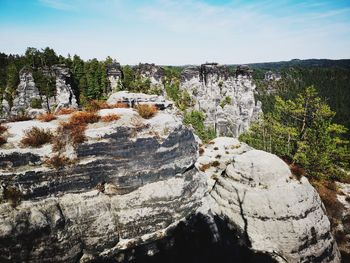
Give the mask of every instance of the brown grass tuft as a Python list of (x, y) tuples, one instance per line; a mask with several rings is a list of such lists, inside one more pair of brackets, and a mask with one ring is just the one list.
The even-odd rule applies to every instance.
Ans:
[(0, 124), (0, 135), (7, 131), (8, 129), (8, 127), (6, 126), (4, 126)]
[(220, 162), (216, 160), (212, 162), (211, 163), (210, 165), (214, 167), (218, 167), (220, 164)]
[(76, 112), (70, 117), (70, 123), (79, 124), (85, 124), (98, 122), (100, 118), (95, 112), (91, 112), (80, 111)]
[(120, 116), (116, 114), (109, 114), (107, 115), (102, 117), (101, 120), (104, 122), (110, 122), (115, 121), (120, 119)]
[(21, 143), (23, 146), (30, 147), (39, 147), (47, 143), (50, 143), (53, 138), (53, 135), (51, 131), (38, 128), (39, 127), (33, 127), (32, 129), (25, 131), (24, 136), (21, 141)]
[(58, 140), (60, 140), (65, 143), (55, 143), (53, 146), (54, 151), (58, 151), (64, 147), (66, 141), (68, 140), (72, 142), (73, 146), (77, 146), (78, 144), (83, 143), (86, 139), (85, 133), (86, 125), (85, 123), (81, 123), (69, 121), (70, 122), (62, 122), (60, 123), (60, 127), (58, 129)]
[(21, 191), (15, 187), (11, 186), (4, 188), (3, 196), (5, 200), (9, 200), (8, 201), (13, 208), (20, 204), (21, 200), (23, 195)]
[(64, 156), (59, 155), (61, 154), (57, 154), (53, 156), (52, 157), (45, 160), (45, 164), (50, 167), (55, 169), (58, 170), (64, 167), (65, 166), (73, 164), (73, 161), (68, 158)]
[(295, 175), (298, 180), (300, 180), (302, 176), (306, 175), (305, 174), (305, 170), (296, 164), (290, 164), (289, 166), (291, 171), (293, 175)]
[(107, 109), (111, 108), (109, 104), (105, 101), (101, 100), (92, 100), (85, 106), (85, 110), (92, 112), (96, 112), (101, 109)]
[(58, 115), (65, 115), (70, 114), (76, 111), (75, 109), (71, 108), (62, 108), (55, 114)]
[(199, 154), (201, 155), (205, 152), (204, 148), (200, 147), (199, 150)]
[(117, 103), (110, 105), (110, 108), (129, 108), (129, 105), (126, 103), (121, 102), (117, 102)]
[(148, 119), (152, 117), (156, 114), (158, 110), (156, 106), (147, 104), (140, 104), (135, 107), (140, 116), (146, 119)]
[(200, 166), (199, 169), (200, 171), (204, 172), (211, 167), (211, 164), (204, 164)]
[(7, 139), (1, 136), (0, 137), (0, 146), (4, 145), (7, 141)]
[(13, 122), (26, 121), (34, 119), (28, 115), (25, 112), (24, 114), (16, 115), (18, 116), (13, 116), (8, 119), (11, 122)]
[(49, 122), (56, 119), (56, 116), (54, 114), (50, 113), (45, 113), (47, 114), (42, 114), (37, 117), (38, 120), (42, 122)]

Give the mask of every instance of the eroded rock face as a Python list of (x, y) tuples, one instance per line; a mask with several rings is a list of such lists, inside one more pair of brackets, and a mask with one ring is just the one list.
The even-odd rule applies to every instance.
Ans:
[(102, 116), (113, 113), (121, 115), (120, 119), (107, 125), (101, 122), (89, 125), (86, 134), (88, 141), (80, 145), (67, 156), (75, 159), (75, 164), (56, 170), (43, 165), (43, 161), (53, 154), (50, 144), (38, 149), (20, 149), (17, 135), (12, 137), (14, 130), (17, 134), (33, 126), (45, 125), (53, 131), (59, 122), (65, 120), (68, 116), (59, 116), (59, 119), (46, 124), (35, 121), (8, 124), (10, 137), (1, 155), (0, 162), (1, 172), (0, 179), (2, 188), (15, 187), (21, 190), (23, 201), (14, 210), (8, 202), (0, 203), (0, 261), (44, 262), (48, 261), (63, 262), (75, 262), (89, 259), (114, 259), (122, 251), (164, 238), (170, 230), (201, 206), (201, 201), (205, 191), (205, 178), (200, 176), (194, 166), (197, 155), (197, 144), (191, 131), (181, 125), (181, 121), (168, 110), (159, 112), (152, 119), (144, 120), (132, 108), (104, 109), (98, 113)]
[(45, 95), (41, 94), (38, 88), (36, 87), (34, 78), (31, 70), (24, 68), (19, 72), (20, 82), (16, 91), (16, 95), (13, 101), (13, 105), (10, 109), (9, 105), (6, 101), (2, 101), (3, 115), (7, 117), (11, 115), (13, 116), (25, 113), (33, 117), (44, 112), (58, 110), (63, 107), (78, 108), (77, 100), (72, 88), (71, 81), (71, 75), (68, 68), (63, 65), (56, 65), (48, 69), (43, 70), (44, 74), (48, 75), (56, 79), (56, 91), (55, 96), (46, 99)]
[(20, 71), (19, 76), (20, 74), (20, 83), (17, 88), (16, 92), (16, 96), (13, 101), (13, 105), (11, 109), (11, 115), (16, 115), (24, 112), (32, 108), (32, 105), (35, 100), (40, 101), (41, 101), (41, 99), (38, 88), (35, 85), (34, 79), (31, 71), (25, 68)]
[(138, 72), (142, 77), (150, 79), (151, 83), (154, 85), (162, 85), (162, 79), (164, 76), (165, 75), (164, 70), (163, 68), (157, 65), (148, 63), (140, 63), (139, 65), (135, 67), (136, 72)]
[(184, 69), (182, 75), (181, 88), (188, 91), (195, 101), (195, 109), (205, 112), (207, 117), (206, 122), (206, 126), (215, 128), (218, 135), (228, 135), (236, 137), (246, 130), (252, 121), (256, 120), (261, 112), (261, 106), (260, 102), (255, 102), (254, 96), (255, 86), (252, 81), (249, 68), (242, 66), (237, 68), (237, 72), (231, 72), (227, 66), (219, 65), (214, 62), (209, 64), (204, 64), (199, 67), (191, 67)]
[(338, 224), (334, 231), (337, 238), (339, 248), (342, 254), (342, 259), (344, 263), (350, 260), (350, 184), (346, 183), (337, 183), (338, 191), (337, 198), (344, 208), (339, 211), (339, 215), (335, 220)]
[(204, 171), (211, 181), (209, 185), (210, 193), (209, 199), (213, 199), (211, 208), (213, 213), (227, 219), (229, 223), (235, 228), (241, 229), (241, 236), (249, 247), (256, 251), (266, 251), (279, 262), (340, 262), (340, 257), (337, 245), (330, 231), (330, 224), (319, 196), (316, 191), (304, 177), (299, 181), (293, 178), (287, 165), (275, 155), (253, 149), (235, 139), (229, 138), (216, 138), (213, 143), (207, 146), (202, 156), (198, 159), (196, 166), (203, 170), (206, 164), (210, 166)]
[(117, 91), (118, 87), (120, 86), (123, 75), (122, 69), (120, 63), (113, 61), (113, 63), (109, 65), (107, 65), (107, 78), (109, 82), (108, 94), (110, 92)]

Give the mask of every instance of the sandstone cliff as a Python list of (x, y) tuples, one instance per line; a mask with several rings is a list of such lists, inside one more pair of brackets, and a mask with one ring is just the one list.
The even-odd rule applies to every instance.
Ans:
[(182, 74), (181, 88), (187, 91), (191, 95), (195, 102), (194, 108), (203, 112), (207, 115), (206, 126), (213, 127), (218, 135), (227, 135), (237, 137), (249, 127), (250, 123), (258, 118), (261, 111), (261, 103), (255, 101), (254, 94), (256, 88), (252, 81), (250, 69), (242, 66), (237, 68), (236, 72), (232, 72), (227, 66), (219, 65), (215, 63), (212, 63), (199, 66), (185, 68)]
[[(0, 262), (142, 262), (152, 260), (156, 262), (195, 262), (213, 262), (217, 259), (221, 262), (339, 262), (339, 253), (329, 228), (329, 222), (323, 211), (323, 206), (317, 194), (305, 178), (300, 181), (293, 179), (286, 164), (273, 155), (253, 149), (231, 138), (218, 138), (200, 150), (193, 134), (190, 129), (182, 125), (180, 116), (176, 115), (170, 104), (162, 98), (124, 92), (115, 94), (110, 98), (111, 102), (121, 99), (128, 102), (155, 104), (160, 110), (152, 119), (142, 119), (133, 108), (121, 108), (100, 110), (98, 114), (102, 116), (112, 113), (120, 115), (120, 119), (107, 124), (102, 122), (89, 124), (85, 133), (89, 140), (73, 148), (67, 147), (64, 154), (72, 160), (60, 169), (49, 168), (44, 161), (53, 155), (51, 144), (38, 148), (22, 148), (19, 143), (24, 130), (37, 126), (55, 130), (60, 121), (64, 121), (70, 116), (62, 115), (50, 123), (31, 121), (8, 123), (8, 143), (1, 148), (0, 161), (1, 200), (0, 207)], [(12, 187), (22, 192), (22, 202), (14, 208), (5, 193)]]

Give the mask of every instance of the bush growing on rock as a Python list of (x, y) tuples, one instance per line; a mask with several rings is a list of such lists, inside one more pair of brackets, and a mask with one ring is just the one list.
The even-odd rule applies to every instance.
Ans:
[(49, 122), (56, 119), (56, 116), (54, 114), (50, 113), (45, 113), (47, 114), (42, 114), (37, 117), (38, 120), (42, 122)]
[(11, 186), (4, 188), (4, 194), (3, 192), (4, 199), (8, 201), (13, 208), (14, 208), (20, 204), (22, 198), (22, 194), (23, 195), (21, 191), (15, 187)]
[(7, 139), (2, 136), (0, 136), (0, 146), (4, 145), (7, 141)]
[(89, 112), (79, 111), (80, 112), (76, 112), (70, 117), (70, 121), (71, 123), (84, 124), (93, 123), (98, 122), (100, 118), (97, 114), (93, 112)]
[(41, 109), (42, 107), (42, 101), (39, 99), (35, 98), (31, 100), (31, 108), (37, 109)]
[(216, 137), (215, 129), (211, 128), (205, 128), (204, 122), (205, 120), (205, 114), (199, 111), (194, 110), (190, 112), (185, 113), (184, 122), (186, 125), (190, 125), (194, 128), (195, 132), (204, 142), (208, 142)]
[(36, 127), (33, 127), (32, 129), (25, 131), (24, 136), (21, 141), (21, 144), (26, 147), (39, 147), (45, 144), (50, 143), (53, 138), (53, 135), (51, 131), (47, 129), (47, 130)]
[(110, 122), (115, 121), (120, 119), (120, 116), (116, 114), (109, 114), (107, 115), (102, 117), (101, 120), (104, 122)]
[(72, 113), (76, 111), (75, 109), (71, 108), (62, 108), (55, 114), (58, 115), (67, 115)]
[(141, 105), (137, 105), (136, 108), (137, 111), (142, 118), (148, 119), (152, 117), (156, 114), (158, 110), (156, 106), (152, 105), (144, 104), (139, 104)]
[(99, 110), (104, 109), (108, 109), (112, 107), (105, 101), (103, 100), (93, 100), (89, 102), (88, 102), (86, 106), (85, 105), (85, 110), (89, 111), (90, 112), (97, 112)]
[(67, 165), (69, 165), (73, 163), (70, 159), (64, 156), (59, 155), (61, 154), (57, 154), (47, 159), (46, 158), (45, 163), (46, 165), (55, 169), (58, 170), (62, 168)]

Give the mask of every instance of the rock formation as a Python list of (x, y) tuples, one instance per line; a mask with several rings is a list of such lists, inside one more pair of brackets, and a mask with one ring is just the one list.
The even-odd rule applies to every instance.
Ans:
[(71, 83), (71, 75), (68, 68), (63, 65), (55, 65), (48, 69), (43, 70), (43, 73), (47, 75), (55, 78), (55, 86), (56, 90), (54, 96), (50, 98), (46, 98), (44, 94), (40, 94), (40, 90), (36, 87), (32, 72), (29, 68), (24, 68), (20, 71), (19, 76), (20, 82), (16, 90), (16, 94), (13, 101), (13, 105), (11, 108), (7, 101), (2, 101), (3, 114), (5, 117), (9, 116), (13, 116), (25, 113), (29, 115), (36, 115), (48, 111), (58, 110), (63, 107), (77, 108), (78, 106), (76, 96), (73, 91)]
[[(255, 150), (233, 138), (217, 138), (198, 152), (198, 145), (192, 132), (181, 124), (181, 120), (161, 97), (157, 98), (147, 95), (122, 93), (111, 95), (110, 101), (136, 101), (143, 103), (164, 104), (152, 119), (142, 119), (133, 108), (102, 109), (98, 115), (119, 114), (121, 119), (107, 124), (102, 122), (89, 124), (85, 133), (87, 141), (75, 147), (66, 146), (64, 154), (71, 159), (64, 167), (55, 169), (47, 165), (47, 159), (55, 155), (50, 144), (39, 148), (21, 148), (19, 143), (24, 131), (34, 126), (55, 130), (59, 123), (70, 116), (63, 115), (48, 123), (29, 121), (17, 123), (8, 123), (7, 140), (0, 153), (0, 262), (143, 262), (153, 258), (153, 262), (212, 262), (217, 260), (224, 262), (339, 262), (339, 253), (329, 228), (329, 223), (318, 195), (305, 178), (300, 181), (293, 178), (286, 164), (275, 156), (264, 152)], [(14, 193), (20, 191), (23, 201), (13, 208)]]
[(209, 199), (207, 203), (211, 204), (212, 213), (226, 219), (232, 227), (241, 230), (241, 237), (252, 250), (267, 252), (279, 262), (340, 262), (340, 256), (336, 243), (330, 231), (330, 222), (325, 214), (324, 207), (318, 194), (305, 177), (299, 181), (293, 177), (287, 165), (275, 155), (253, 149), (233, 138), (217, 138), (205, 147), (202, 155), (195, 165), (209, 177)]
[(148, 79), (151, 81), (151, 85), (159, 87), (163, 87), (162, 80), (162, 79), (164, 76), (165, 75), (164, 70), (161, 66), (158, 66), (152, 63), (153, 64), (145, 63), (140, 63), (140, 64), (134, 67), (135, 71), (143, 77)]
[(106, 71), (108, 81), (109, 81), (108, 93), (117, 91), (118, 87), (120, 86), (123, 75), (122, 69), (120, 63), (113, 61), (113, 63), (108, 65), (107, 66), (107, 73)]
[(254, 96), (255, 88), (251, 78), (251, 72), (247, 66), (241, 66), (237, 68), (236, 72), (231, 72), (227, 66), (222, 66), (215, 63), (209, 63), (199, 66), (192, 66), (184, 69), (182, 73), (181, 88), (188, 91), (195, 101), (195, 109), (205, 112), (207, 118), (205, 123), (207, 127), (213, 127), (216, 131), (218, 135), (228, 135), (236, 137), (246, 130), (252, 121), (256, 120), (261, 112), (261, 106), (260, 102), (255, 102)]
[(29, 69), (25, 68), (23, 68), (20, 72), (19, 74), (20, 82), (17, 88), (16, 92), (16, 96), (13, 101), (13, 105), (11, 109), (11, 115), (15, 115), (26, 112), (28, 110), (32, 108), (33, 104), (36, 100), (40, 102), (41, 102), (41, 97), (38, 89), (35, 85), (34, 79), (32, 73)]

